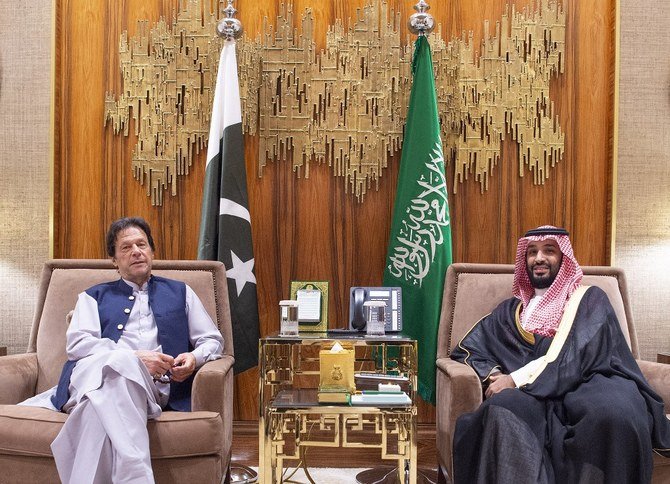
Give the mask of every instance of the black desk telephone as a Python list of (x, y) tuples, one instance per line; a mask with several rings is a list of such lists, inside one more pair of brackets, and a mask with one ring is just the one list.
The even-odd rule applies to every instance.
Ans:
[(362, 331), (366, 329), (366, 324), (363, 306), (364, 302), (369, 301), (384, 301), (386, 304), (386, 311), (385, 332), (398, 332), (402, 330), (402, 291), (400, 287), (350, 287), (349, 325), (350, 329)]

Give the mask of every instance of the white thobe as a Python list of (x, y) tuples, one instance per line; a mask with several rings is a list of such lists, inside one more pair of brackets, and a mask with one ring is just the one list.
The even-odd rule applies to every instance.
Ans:
[[(149, 302), (147, 283), (140, 289), (136, 284), (124, 280), (133, 290), (134, 302), (122, 335), (117, 342), (102, 337), (97, 302), (85, 292), (80, 294), (66, 337), (68, 359), (78, 361), (73, 371), (69, 388), (70, 397), (63, 410), (70, 414), (59, 434), (51, 446), (61, 480), (65, 483), (84, 482), (144, 483), (153, 482), (146, 420), (159, 416), (169, 397), (169, 383), (156, 383), (142, 362), (135, 354), (136, 349), (162, 351), (158, 341), (158, 330)], [(186, 286), (186, 311), (189, 329), (189, 338), (198, 367), (207, 361), (222, 357), (223, 339), (197, 296), (190, 287)], [(47, 392), (24, 403), (38, 405), (55, 392), (55, 388)]]
[[(538, 358), (531, 361), (522, 367), (510, 373), (510, 374), (517, 388), (528, 382), (532, 373), (539, 367), (542, 361), (542, 358)], [(546, 292), (547, 288), (542, 289), (535, 289), (535, 295), (530, 299), (527, 307), (523, 315), (522, 327), (526, 323)]]

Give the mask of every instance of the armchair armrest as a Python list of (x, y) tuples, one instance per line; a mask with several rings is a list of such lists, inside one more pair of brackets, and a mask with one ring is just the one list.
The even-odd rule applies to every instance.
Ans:
[(482, 386), (479, 377), (469, 366), (447, 358), (441, 358), (436, 361), (437, 367), (437, 383), (444, 391), (441, 395), (440, 402), (446, 402), (446, 406), (453, 417), (454, 423), (456, 418), (462, 414), (474, 411), (482, 404)]
[(223, 418), (228, 411), (232, 413), (233, 405), (233, 373), (232, 368), (234, 361), (234, 357), (225, 354), (221, 359), (207, 362), (198, 370), (194, 379), (192, 390), (192, 411), (198, 411), (202, 410), (219, 412)]
[(453, 436), (456, 420), (461, 415), (475, 410), (482, 404), (482, 385), (476, 372), (466, 365), (446, 357), (436, 359), (437, 369), (436, 383), (437, 391), (437, 399), (440, 403), (436, 410), (437, 441), (441, 444), (438, 447), (438, 461), (447, 473), (452, 477), (452, 454)]
[(670, 413), (670, 365), (666, 364), (642, 360), (636, 360), (643, 374), (652, 387), (662, 398), (665, 406), (666, 413)]
[(38, 368), (37, 353), (26, 353), (0, 357), (0, 404), (15, 404), (35, 395), (37, 383)]

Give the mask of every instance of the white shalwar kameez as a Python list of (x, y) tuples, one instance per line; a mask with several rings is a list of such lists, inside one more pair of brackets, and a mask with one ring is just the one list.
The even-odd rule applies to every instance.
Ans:
[[(78, 361), (73, 371), (69, 387), (70, 397), (63, 410), (70, 414), (51, 447), (62, 483), (154, 483), (146, 420), (158, 417), (168, 401), (170, 384), (155, 382), (143, 363), (135, 354), (136, 350), (162, 351), (158, 341), (158, 331), (149, 302), (147, 283), (141, 289), (134, 283), (124, 280), (133, 289), (134, 303), (122, 334), (117, 343), (107, 338), (102, 338), (97, 302), (84, 291), (80, 294), (67, 335), (67, 359)], [(196, 368), (208, 361), (222, 358), (223, 338), (192, 289), (186, 285), (186, 313), (188, 318), (189, 336), (196, 362)], [(51, 407), (49, 397), (55, 393), (54, 388), (28, 400), (23, 404)]]

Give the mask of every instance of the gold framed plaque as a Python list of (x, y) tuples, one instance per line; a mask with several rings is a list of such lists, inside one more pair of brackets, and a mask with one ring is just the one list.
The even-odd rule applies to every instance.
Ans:
[(300, 332), (325, 332), (328, 328), (328, 295), (329, 281), (291, 281), (290, 286), (290, 299), (298, 300), (298, 320)]

